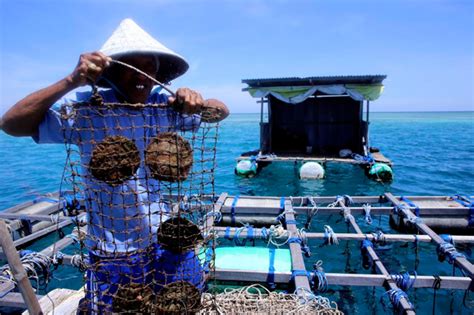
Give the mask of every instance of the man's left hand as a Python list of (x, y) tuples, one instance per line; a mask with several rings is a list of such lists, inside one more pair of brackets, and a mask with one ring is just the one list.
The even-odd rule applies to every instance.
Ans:
[(168, 102), (174, 109), (182, 113), (189, 114), (193, 114), (201, 112), (205, 102), (200, 93), (197, 92), (188, 88), (180, 88), (176, 91), (176, 95), (174, 98), (173, 96), (169, 97)]

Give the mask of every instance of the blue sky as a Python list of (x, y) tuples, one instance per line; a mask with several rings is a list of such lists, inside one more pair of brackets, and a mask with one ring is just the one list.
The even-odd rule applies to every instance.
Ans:
[(0, 32), (1, 36), (0, 81), (0, 114), (25, 95), (56, 81), (71, 73), (81, 52), (98, 50), (122, 19), (129, 17), (165, 45), (184, 56), (190, 64), (190, 69), (185, 75), (174, 81), (172, 87), (188, 86), (199, 91), (206, 97), (216, 97), (226, 102), (233, 113), (257, 112), (260, 108), (249, 95), (241, 90), (245, 85), (241, 83), (241, 79), (301, 76), (375, 74), (387, 74), (384, 94), (370, 107), (375, 111), (411, 111), (474, 110), (473, 87), (474, 1), (439, 0), (385, 1), (246, 0), (143, 0), (139, 1), (33, 0), (0, 0)]

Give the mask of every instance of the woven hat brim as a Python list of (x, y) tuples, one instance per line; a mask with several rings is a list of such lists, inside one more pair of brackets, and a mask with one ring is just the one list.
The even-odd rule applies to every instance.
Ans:
[[(111, 58), (116, 59), (128, 55), (140, 54), (147, 55), (153, 55), (157, 57), (160, 61), (160, 65), (157, 73), (155, 79), (162, 83), (168, 83), (185, 73), (189, 67), (188, 63), (183, 58), (178, 55), (174, 55), (161, 52), (151, 51), (130, 51), (122, 53), (110, 55)], [(103, 74), (96, 83), (97, 86), (107, 88), (111, 87), (108, 83), (103, 77), (107, 77), (109, 72), (106, 69)], [(113, 78), (108, 78), (112, 79), (113, 82)]]

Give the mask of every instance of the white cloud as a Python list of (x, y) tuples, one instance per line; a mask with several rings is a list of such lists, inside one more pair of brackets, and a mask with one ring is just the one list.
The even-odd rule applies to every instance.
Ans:
[(59, 64), (54, 60), (47, 62), (37, 60), (25, 55), (2, 54), (2, 63), (0, 66), (0, 115), (2, 115), (16, 102), (27, 95), (37, 90), (45, 87), (55, 82), (73, 70), (64, 65)]

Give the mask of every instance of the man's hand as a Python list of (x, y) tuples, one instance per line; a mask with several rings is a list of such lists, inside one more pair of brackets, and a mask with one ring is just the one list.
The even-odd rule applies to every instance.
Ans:
[(85, 53), (80, 56), (78, 63), (76, 67), (72, 73), (68, 78), (69, 82), (73, 85), (77, 87), (85, 85), (91, 83), (95, 83), (101, 75), (106, 67), (109, 66), (111, 58), (107, 56), (100, 52), (93, 52), (91, 53)]
[(174, 109), (182, 113), (191, 114), (200, 113), (204, 105), (204, 100), (199, 93), (188, 88), (179, 88), (176, 92), (176, 97), (169, 97), (168, 102)]

